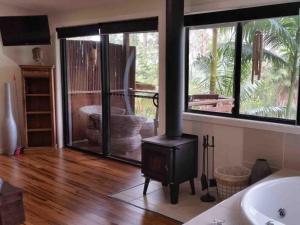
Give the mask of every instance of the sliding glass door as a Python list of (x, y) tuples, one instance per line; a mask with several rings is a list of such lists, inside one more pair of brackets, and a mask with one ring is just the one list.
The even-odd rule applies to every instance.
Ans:
[(112, 157), (135, 163), (141, 161), (141, 139), (157, 135), (158, 121), (158, 95), (159, 51), (157, 26), (158, 18), (148, 18), (146, 19), (136, 20), (62, 28), (58, 28), (58, 36), (61, 40), (62, 67), (64, 102), (64, 128), (66, 146), (77, 149), (101, 154), (107, 157)]
[(110, 89), (109, 93), (110, 99), (110, 115), (109, 119), (110, 123), (110, 150), (111, 155), (131, 160), (137, 161), (141, 160), (141, 139), (156, 135), (157, 131), (158, 111), (158, 61), (159, 57), (158, 38), (158, 32), (133, 32), (131, 33), (116, 33), (108, 35), (109, 43), (109, 76)]
[(65, 71), (66, 91), (65, 89), (66, 103), (65, 105), (67, 114), (66, 118), (67, 122), (66, 132), (68, 136), (66, 145), (72, 147), (91, 152), (98, 153), (102, 153), (102, 137), (101, 139), (102, 128), (101, 119), (102, 111), (101, 78), (100, 74), (101, 68), (99, 63), (100, 51), (100, 39), (99, 34), (95, 36), (88, 36), (65, 39), (65, 59), (64, 61), (66, 70)]

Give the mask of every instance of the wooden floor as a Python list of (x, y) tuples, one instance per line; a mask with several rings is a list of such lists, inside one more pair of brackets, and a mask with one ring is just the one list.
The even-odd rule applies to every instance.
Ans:
[(0, 177), (15, 186), (22, 188), (24, 191), (24, 198), (26, 218), (26, 225), (102, 225), (151, 224), (155, 225), (168, 224), (177, 224), (172, 220), (155, 213), (149, 212), (111, 198), (107, 196), (142, 183), (144, 180), (141, 176), (140, 169), (132, 166), (109, 160), (105, 160), (79, 152), (68, 150), (61, 151), (55, 150), (32, 150), (26, 152), (24, 155), (17, 157), (0, 156)]

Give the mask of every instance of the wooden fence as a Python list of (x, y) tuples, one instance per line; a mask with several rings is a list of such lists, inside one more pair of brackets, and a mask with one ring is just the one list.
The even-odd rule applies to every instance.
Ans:
[[(100, 58), (100, 43), (93, 41), (69, 40), (67, 42), (67, 73), (69, 101), (70, 121), (70, 130), (72, 135), (71, 138), (74, 141), (78, 141), (84, 139), (86, 127), (84, 127), (80, 117), (79, 109), (84, 106), (91, 105), (102, 105), (101, 92), (101, 65), (99, 64)], [(129, 89), (135, 89), (135, 73), (136, 61), (135, 63), (136, 48), (131, 46), (126, 46), (114, 44), (109, 44), (109, 53), (110, 87), (111, 91), (124, 89), (124, 72), (129, 54), (134, 54), (134, 59), (129, 72)], [(111, 96), (111, 106), (126, 108), (123, 96)], [(129, 101), (134, 109), (134, 97)], [(94, 58), (96, 54), (97, 59)]]

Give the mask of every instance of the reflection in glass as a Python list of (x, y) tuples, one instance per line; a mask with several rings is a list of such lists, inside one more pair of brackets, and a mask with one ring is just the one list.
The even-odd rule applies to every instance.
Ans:
[(110, 103), (111, 107), (110, 124), (110, 151), (112, 155), (137, 161), (141, 161), (141, 139), (156, 135), (157, 127), (157, 123), (158, 109), (153, 102), (153, 98), (157, 102), (158, 84), (158, 32), (145, 32), (143, 33), (132, 33), (110, 34), (109, 39), (110, 92)]
[(90, 36), (88, 37), (83, 37), (71, 38), (66, 40), (67, 71), (68, 95), (68, 117), (69, 141), (68, 145), (70, 146), (97, 153), (101, 153), (101, 145), (102, 141), (101, 134), (101, 123), (100, 121), (102, 109), (101, 102), (101, 82), (100, 71), (101, 69), (98, 63), (100, 55), (100, 36)]

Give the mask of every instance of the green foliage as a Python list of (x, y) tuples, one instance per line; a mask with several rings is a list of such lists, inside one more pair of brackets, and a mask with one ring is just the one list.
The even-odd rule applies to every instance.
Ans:
[(153, 104), (152, 99), (140, 98), (135, 98), (135, 114), (138, 115), (144, 116), (151, 120), (155, 119), (156, 112), (156, 108)]
[[(149, 84), (154, 85), (158, 90), (159, 64), (159, 57), (158, 36), (158, 32), (150, 32), (146, 33), (136, 33), (130, 34), (130, 46), (136, 46), (136, 81), (145, 84)], [(153, 104), (151, 99), (135, 98), (135, 110), (136, 114), (146, 116), (147, 118), (154, 119), (156, 114), (156, 108)]]
[[(282, 118), (295, 119), (296, 115), (297, 94), (299, 50), (300, 33), (298, 16), (291, 16), (291, 17), (257, 20), (244, 23), (243, 30), (241, 81), (240, 112), (246, 114)], [(212, 29), (196, 29), (190, 31), (190, 69), (189, 94), (205, 94), (209, 93), (208, 85), (210, 80), (210, 71), (212, 40)], [(235, 26), (219, 28), (218, 49), (217, 88), (217, 93), (224, 96), (233, 97), (233, 81), (235, 50)], [(264, 37), (262, 79), (258, 82), (256, 77), (253, 85), (251, 81), (252, 65), (253, 35), (256, 31), (261, 31)], [(203, 46), (199, 47), (195, 43)]]
[[(210, 32), (213, 29), (205, 29), (204, 31), (198, 30), (191, 30), (191, 39), (190, 43), (194, 42), (193, 38), (196, 39), (196, 36), (200, 36), (204, 39), (206, 35), (210, 37), (208, 41), (206, 42), (207, 46), (202, 47), (202, 49), (197, 46), (196, 47), (190, 46), (190, 51), (198, 51), (201, 53), (191, 53), (197, 56), (190, 55), (190, 84), (189, 93), (190, 95), (197, 94), (202, 94), (209, 93), (209, 85), (211, 77), (211, 67), (212, 59), (211, 50), (212, 40)], [(216, 78), (217, 84), (216, 89), (216, 93), (220, 95), (228, 96), (232, 96), (233, 89), (232, 86), (233, 79), (234, 59), (234, 48), (235, 30), (231, 27), (225, 27), (227, 28), (218, 29), (219, 36), (217, 46), (217, 74)], [(208, 50), (204, 48), (208, 46)]]
[[(143, 33), (129, 33), (129, 45), (135, 47), (136, 51), (136, 74), (136, 82), (153, 85), (158, 89), (159, 65), (159, 57), (158, 36), (157, 32), (145, 32)], [(135, 114), (147, 117), (147, 118), (154, 119), (156, 114), (156, 108), (153, 104), (151, 99), (147, 99), (143, 98), (135, 97)], [(121, 45), (123, 45), (123, 33), (118, 34), (113, 34), (109, 36), (110, 43)]]
[(159, 59), (158, 32), (150, 32), (146, 33), (138, 33), (130, 34), (130, 46), (136, 46), (136, 81), (147, 84), (151, 84), (156, 86), (158, 86), (159, 62), (158, 64)]

